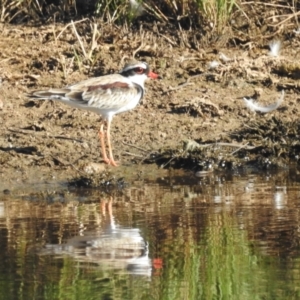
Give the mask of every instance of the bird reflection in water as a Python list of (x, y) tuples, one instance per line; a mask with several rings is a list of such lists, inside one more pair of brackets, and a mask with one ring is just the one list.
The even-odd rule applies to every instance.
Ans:
[(150, 276), (152, 268), (151, 261), (148, 256), (148, 245), (143, 238), (138, 228), (127, 228), (116, 224), (112, 211), (112, 198), (108, 201), (102, 201), (101, 204), (102, 215), (106, 222), (96, 231), (83, 232), (81, 236), (76, 236), (68, 240), (66, 244), (58, 245), (48, 244), (43, 250), (41, 254), (49, 254), (61, 256), (64, 255), (68, 255), (83, 263), (93, 263), (105, 268), (114, 269), (121, 269), (126, 270), (131, 274)]

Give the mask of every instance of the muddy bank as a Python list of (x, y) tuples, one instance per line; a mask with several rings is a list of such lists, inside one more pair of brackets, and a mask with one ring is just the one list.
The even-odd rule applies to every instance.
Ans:
[[(49, 101), (33, 101), (26, 98), (28, 92), (46, 87), (60, 87), (91, 77), (119, 71), (127, 58), (134, 57), (147, 62), (164, 79), (146, 82), (146, 96), (134, 111), (115, 116), (112, 125), (112, 137), (115, 156), (121, 166), (134, 170), (137, 165), (151, 164), (166, 168), (179, 168), (196, 172), (210, 172), (216, 170), (231, 170), (250, 166), (258, 169), (275, 168), (285, 168), (291, 165), (297, 165), (299, 150), (299, 98), (298, 94), (299, 84), (297, 73), (300, 68), (297, 63), (299, 39), (297, 35), (282, 44), (282, 50), (279, 57), (270, 56), (267, 44), (257, 45), (255, 49), (244, 47), (192, 49), (175, 45), (172, 41), (172, 35), (166, 38), (147, 31), (135, 33), (123, 28), (97, 26), (96, 39), (91, 31), (85, 34), (83, 29), (91, 23), (78, 23), (78, 29), (86, 54), (71, 28), (59, 24), (40, 27), (40, 31), (24, 26), (5, 26), (1, 27), (0, 54), (1, 82), (0, 113), (1, 134), (0, 139), (0, 175), (5, 183), (37, 176), (37, 181), (53, 178), (70, 178), (92, 173), (101, 174), (108, 169), (117, 174), (123, 168), (112, 168), (102, 163), (98, 135), (100, 117), (92, 113), (75, 109)], [(285, 89), (285, 98), (282, 105), (276, 110), (267, 114), (254, 113), (247, 109), (242, 99), (247, 96), (254, 97), (262, 104), (270, 104), (279, 99), (281, 89)], [(218, 61), (218, 67), (208, 69), (212, 61)]]

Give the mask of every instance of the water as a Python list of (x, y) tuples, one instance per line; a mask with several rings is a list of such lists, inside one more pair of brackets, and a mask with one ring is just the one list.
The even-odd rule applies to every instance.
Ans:
[(106, 194), (97, 190), (79, 191), (62, 186), (58, 189), (44, 189), (6, 194), (2, 193), (0, 197), (0, 299), (193, 299), (300, 299), (299, 281), (300, 277), (300, 213), (300, 187), (298, 174), (285, 172), (274, 174), (216, 175), (200, 178), (192, 176), (174, 176), (160, 177), (154, 180), (136, 182), (120, 193)]

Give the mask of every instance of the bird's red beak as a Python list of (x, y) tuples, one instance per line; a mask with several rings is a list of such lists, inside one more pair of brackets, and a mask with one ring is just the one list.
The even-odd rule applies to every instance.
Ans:
[(148, 73), (148, 77), (153, 78), (151, 79), (156, 79), (160, 76), (159, 75), (151, 71)]

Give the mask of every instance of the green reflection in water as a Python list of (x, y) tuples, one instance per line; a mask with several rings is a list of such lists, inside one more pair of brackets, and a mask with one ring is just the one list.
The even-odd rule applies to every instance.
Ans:
[[(299, 276), (299, 261), (296, 266), (291, 260), (288, 265), (293, 265), (297, 270), (297, 279), (293, 278), (291, 270), (277, 258), (260, 254), (261, 250), (249, 242), (246, 231), (238, 228), (234, 217), (226, 213), (212, 215), (208, 216), (207, 225), (200, 239), (196, 244), (193, 232), (186, 230), (177, 230), (178, 238), (161, 247), (166, 252), (162, 255), (165, 265), (161, 277), (153, 282), (155, 287), (150, 290), (158, 290), (159, 293), (152, 294), (154, 299), (231, 299), (300, 299), (299, 289), (297, 288)], [(183, 233), (185, 238), (183, 243)]]
[[(245, 224), (239, 227), (236, 214), (222, 209), (217, 213), (211, 208), (199, 212), (191, 210), (183, 210), (180, 221), (176, 224), (162, 228), (161, 224), (141, 224), (144, 229), (151, 228), (148, 239), (151, 249), (159, 249), (151, 253), (152, 258), (160, 258), (164, 264), (162, 268), (154, 269), (151, 277), (132, 275), (123, 270), (111, 269), (95, 263), (80, 262), (69, 256), (58, 258), (52, 255), (37, 255), (35, 251), (29, 251), (28, 246), (41, 231), (41, 224), (35, 225), (36, 220), (23, 220), (10, 231), (10, 237), (3, 229), (0, 234), (2, 248), (0, 264), (0, 299), (134, 299), (155, 299), (159, 300), (190, 299), (300, 299), (300, 295), (298, 285), (300, 277), (300, 262), (297, 256), (284, 258), (269, 254), (265, 247), (259, 246), (257, 242), (249, 241), (249, 229)], [(26, 230), (24, 224), (31, 221), (31, 230)], [(163, 229), (166, 233), (157, 241), (157, 237)], [(160, 216), (161, 221), (165, 218)]]

